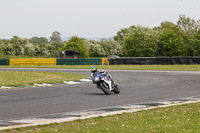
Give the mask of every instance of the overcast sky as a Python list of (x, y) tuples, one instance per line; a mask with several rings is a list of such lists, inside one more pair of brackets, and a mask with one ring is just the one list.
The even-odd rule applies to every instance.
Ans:
[(22, 37), (28, 37), (39, 36), (49, 37), (53, 31), (59, 31), (63, 37), (69, 37), (75, 35), (82, 37), (109, 37), (113, 36), (122, 28), (126, 28), (132, 25), (141, 25), (151, 27), (159, 26), (161, 22), (166, 21), (170, 21), (176, 23), (180, 14), (183, 14), (196, 20), (200, 19), (200, 0), (0, 0), (0, 38), (9, 38), (15, 35)]

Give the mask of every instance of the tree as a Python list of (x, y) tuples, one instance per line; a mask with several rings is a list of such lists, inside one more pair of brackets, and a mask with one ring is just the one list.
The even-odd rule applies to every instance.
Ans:
[(54, 50), (59, 50), (64, 47), (64, 44), (62, 42), (58, 42), (54, 41), (50, 43), (54, 48)]
[(116, 55), (123, 56), (124, 52), (123, 51), (123, 45), (117, 41), (113, 40), (111, 40), (101, 39), (100, 41), (96, 41), (92, 40), (89, 41), (85, 40), (86, 46), (88, 47), (89, 55), (92, 57), (104, 57), (110, 55)]
[(162, 56), (186, 56), (187, 54), (187, 47), (185, 43), (184, 42), (183, 37), (174, 30), (166, 29), (167, 30), (163, 30), (159, 38), (158, 44), (159, 48), (159, 55)]
[(0, 56), (3, 55), (2, 43), (0, 39)]
[(179, 15), (179, 21), (178, 19), (177, 24), (186, 34), (191, 35), (193, 35), (199, 31), (200, 29), (200, 20), (197, 20), (197, 21), (193, 19), (189, 18), (191, 17), (187, 17), (184, 15)]
[(200, 56), (200, 29), (194, 36), (194, 38), (191, 42), (192, 51), (193, 51), (192, 55), (195, 56)]
[(51, 57), (58, 57), (59, 55), (59, 51), (61, 51), (64, 46), (64, 43), (60, 42), (53, 41), (53, 42), (48, 43), (46, 46), (47, 49)]
[(129, 29), (125, 28), (120, 30), (121, 31), (118, 31), (116, 36), (114, 36), (114, 40), (116, 41), (123, 42), (124, 37), (131, 31), (129, 30), (131, 27)]
[(123, 40), (125, 53), (126, 56), (141, 57), (150, 57), (157, 56), (157, 49), (158, 51), (157, 41), (159, 37), (159, 31), (157, 30), (151, 29), (146, 27), (138, 26), (131, 26), (129, 30), (129, 34), (126, 35)]
[(78, 36), (74, 36), (70, 38), (65, 45), (63, 49), (64, 50), (74, 50), (79, 52), (81, 58), (88, 58), (89, 57), (88, 52), (88, 50), (85, 43), (84, 44), (84, 40), (77, 37)]
[(10, 43), (11, 43), (14, 50), (14, 55), (19, 56), (19, 55), (23, 55), (24, 49), (22, 46), (26, 45), (28, 41), (26, 40), (25, 42), (25, 39), (22, 39), (16, 36), (13, 36), (13, 38), (11, 38)]
[(105, 51), (101, 46), (99, 41), (90, 40), (88, 41), (89, 40), (84, 40), (85, 43), (88, 49), (89, 55), (91, 57), (104, 57), (106, 55), (105, 52)]
[(171, 30), (177, 30), (179, 33), (181, 30), (182, 29), (175, 24), (169, 21), (163, 21), (165, 22), (161, 22), (160, 27), (160, 31), (168, 29)]
[(24, 48), (24, 55), (29, 56), (37, 56), (40, 52), (39, 46), (36, 46), (31, 43), (28, 43)]
[(39, 45), (41, 47), (45, 47), (46, 45), (47, 43), (48, 45), (48, 39), (44, 37), (33, 37), (29, 39), (29, 42), (34, 44), (35, 45)]
[(122, 56), (124, 54), (123, 49), (123, 47), (121, 43), (117, 41), (113, 40), (109, 40), (103, 39), (100, 41), (101, 48), (102, 47), (105, 52), (105, 54), (106, 56), (111, 55), (117, 55)]
[(58, 42), (62, 42), (60, 33), (58, 31), (54, 31), (52, 34), (52, 35), (50, 38), (51, 43), (53, 41)]
[(12, 36), (14, 37), (10, 39), (12, 40), (3, 40), (2, 43), (2, 49), (4, 54), (9, 55), (14, 55), (18, 56), (19, 55), (23, 55), (24, 53), (24, 46), (28, 43), (27, 39), (23, 39), (16, 36)]
[(29, 41), (29, 40), (25, 38), (21, 38), (17, 36), (13, 36), (9, 42), (13, 44), (16, 43), (20, 44), (22, 47), (23, 47), (30, 42)]
[(2, 46), (3, 53), (6, 55), (15, 55), (15, 50), (13, 48), (11, 43), (3, 43)]
[(193, 56), (194, 51), (192, 50), (195, 50), (191, 47), (193, 47), (192, 40), (194, 39), (194, 35), (200, 30), (200, 20), (191, 19), (190, 17), (186, 17), (185, 15), (181, 15), (180, 14), (179, 19), (177, 22), (178, 28), (179, 26), (182, 30), (182, 33), (181, 33), (184, 40), (184, 42), (187, 46), (187, 56)]

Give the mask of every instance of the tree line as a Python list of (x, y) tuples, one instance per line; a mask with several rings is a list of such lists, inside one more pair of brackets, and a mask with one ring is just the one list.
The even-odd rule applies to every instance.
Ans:
[(4, 57), (6, 55), (14, 56), (18, 56), (37, 57), (58, 57), (56, 56), (60, 53), (58, 51), (62, 49), (64, 45), (60, 38), (60, 33), (58, 32), (53, 32), (52, 36), (50, 38), (50, 42), (47, 38), (43, 37), (33, 37), (29, 39), (25, 38), (21, 38), (17, 36), (13, 36), (10, 40), (8, 39), (4, 39), (0, 40), (0, 56)]
[(184, 15), (180, 15), (176, 24), (168, 21), (161, 22), (160, 26), (151, 28), (139, 25), (135, 25), (119, 30), (113, 39), (102, 39), (99, 41), (89, 40), (75, 36), (72, 37), (67, 41), (62, 42), (60, 35), (60, 33), (56, 31), (52, 33), (50, 40), (44, 37), (33, 37), (29, 39), (24, 38), (20, 38), (15, 36), (9, 40), (4, 39), (0, 40), (0, 55), (10, 55), (19, 56), (23, 55), (28, 56), (51, 57), (58, 57), (60, 52), (67, 49), (78, 51), (80, 54), (79, 58), (98, 57), (105, 57), (109, 55), (116, 55), (130, 57), (155, 57), (166, 56), (170, 57), (175, 56), (200, 56), (200, 20), (196, 20), (191, 18)]
[(168, 21), (163, 22), (157, 27), (150, 28), (142, 26), (130, 26), (129, 28), (121, 29), (114, 38), (115, 41), (120, 41), (123, 45), (124, 51), (124, 55), (126, 56), (137, 57), (151, 57), (166, 56), (170, 57), (175, 56), (200, 56), (200, 20), (191, 19), (190, 17), (186, 17), (185, 15), (180, 15), (178, 20), (176, 24), (173, 23)]

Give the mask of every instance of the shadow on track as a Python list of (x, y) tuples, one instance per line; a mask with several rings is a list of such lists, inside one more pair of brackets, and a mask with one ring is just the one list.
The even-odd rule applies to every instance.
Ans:
[(85, 95), (100, 95), (101, 96), (103, 95), (107, 96), (103, 93), (82, 93)]

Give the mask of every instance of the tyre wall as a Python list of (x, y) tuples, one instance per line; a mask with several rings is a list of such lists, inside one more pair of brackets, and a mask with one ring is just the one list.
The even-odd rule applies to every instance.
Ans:
[(200, 64), (200, 57), (145, 57), (143, 58), (126, 58), (114, 59), (110, 59), (110, 60), (109, 64), (112, 65), (173, 65), (184, 64), (188, 65), (195, 64)]

